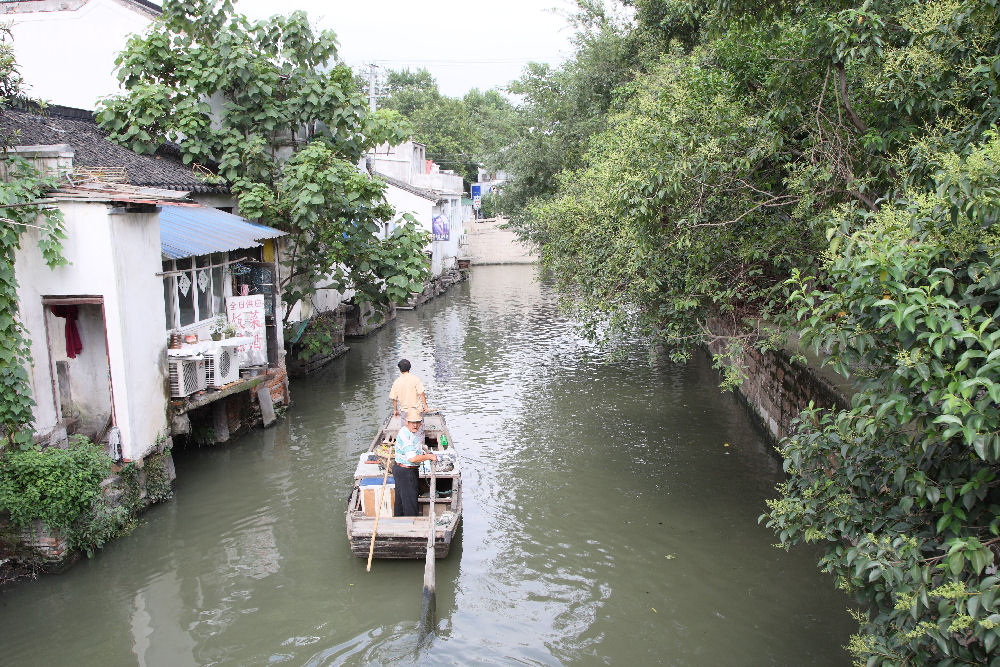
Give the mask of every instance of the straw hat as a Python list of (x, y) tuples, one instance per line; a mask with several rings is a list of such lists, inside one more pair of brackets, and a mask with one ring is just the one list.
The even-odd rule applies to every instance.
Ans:
[(414, 408), (409, 408), (407, 412), (407, 422), (422, 422), (422, 415), (420, 411)]

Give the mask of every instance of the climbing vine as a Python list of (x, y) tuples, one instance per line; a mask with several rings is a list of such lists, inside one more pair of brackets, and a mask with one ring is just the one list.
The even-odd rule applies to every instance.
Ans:
[[(57, 178), (43, 174), (31, 163), (11, 150), (11, 137), (4, 135), (0, 137), (0, 233), (0, 433), (0, 449), (9, 444), (24, 448), (32, 444), (31, 425), (33, 421), (31, 392), (26, 371), (31, 365), (30, 342), (19, 319), (15, 255), (24, 237), (33, 237), (48, 265), (53, 268), (67, 262), (61, 255), (61, 240), (65, 237), (61, 212), (40, 202), (45, 193), (57, 186)], [(20, 98), (22, 82), (13, 56), (9, 30), (0, 26), (0, 113)]]

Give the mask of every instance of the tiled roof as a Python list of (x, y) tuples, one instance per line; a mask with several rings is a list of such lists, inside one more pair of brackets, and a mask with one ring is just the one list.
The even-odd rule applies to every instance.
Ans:
[(153, 155), (140, 155), (111, 141), (95, 122), (92, 112), (68, 107), (49, 106), (42, 113), (14, 108), (5, 109), (0, 116), (0, 129), (13, 145), (41, 145), (68, 144), (74, 149), (74, 167), (125, 172), (128, 182), (133, 185), (188, 191), (198, 193), (229, 193), (228, 185), (205, 183), (190, 167), (183, 164), (175, 147), (169, 145), (162, 147)]
[(158, 15), (162, 13), (162, 6), (148, 0), (131, 0), (134, 4), (142, 7)]
[(378, 177), (385, 181), (390, 185), (437, 203), (443, 198), (434, 191), (414, 186), (404, 181), (376, 172)]

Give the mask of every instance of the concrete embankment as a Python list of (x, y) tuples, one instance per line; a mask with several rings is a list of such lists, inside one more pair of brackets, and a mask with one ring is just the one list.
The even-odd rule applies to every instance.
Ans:
[(521, 242), (512, 230), (501, 228), (508, 222), (503, 217), (484, 219), (465, 222), (465, 233), (468, 244), (466, 258), (474, 265), (507, 264), (527, 264), (536, 263), (539, 259), (536, 251), (528, 245)]

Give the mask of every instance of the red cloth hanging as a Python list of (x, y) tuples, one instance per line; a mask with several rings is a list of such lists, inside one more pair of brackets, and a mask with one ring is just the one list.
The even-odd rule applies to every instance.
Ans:
[(57, 305), (51, 307), (53, 315), (66, 319), (65, 330), (66, 352), (68, 358), (74, 358), (83, 351), (83, 347), (82, 342), (76, 324), (76, 320), (78, 316), (78, 307), (75, 305)]

